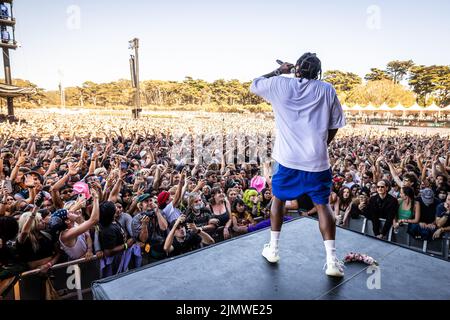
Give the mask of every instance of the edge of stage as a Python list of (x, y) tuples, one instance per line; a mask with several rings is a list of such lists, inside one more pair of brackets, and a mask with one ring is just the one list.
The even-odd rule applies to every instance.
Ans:
[(380, 263), (378, 268), (359, 263), (346, 264), (344, 279), (338, 279), (327, 277), (324, 272), (325, 252), (317, 220), (302, 218), (283, 224), (280, 245), (280, 263), (273, 265), (268, 263), (261, 255), (262, 248), (269, 238), (269, 233), (267, 229), (239, 237), (190, 253), (109, 278), (94, 282), (92, 288), (94, 299), (101, 300), (398, 300), (450, 300), (450, 287), (444, 284), (450, 283), (450, 263), (392, 243), (376, 239), (342, 228), (337, 228), (337, 255), (341, 259), (349, 252), (367, 253)]

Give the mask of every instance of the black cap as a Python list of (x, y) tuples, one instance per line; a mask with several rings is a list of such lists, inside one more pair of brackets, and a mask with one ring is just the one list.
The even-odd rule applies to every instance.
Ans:
[(41, 174), (40, 174), (36, 171), (33, 170), (28, 172), (27, 171), (26, 175), (33, 175), (37, 176), (41, 184), (43, 184), (44, 180)]

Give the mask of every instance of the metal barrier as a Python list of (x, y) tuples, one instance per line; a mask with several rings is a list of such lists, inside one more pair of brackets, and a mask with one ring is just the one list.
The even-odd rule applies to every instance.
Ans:
[[(397, 241), (397, 235), (393, 231), (393, 227), (391, 227), (389, 231), (388, 237), (387, 241), (396, 243), (403, 246), (407, 247), (411, 249), (418, 250), (424, 253), (428, 253), (434, 255), (438, 255), (442, 256), (445, 260), (449, 259), (450, 234), (449, 232), (442, 234), (442, 239), (434, 240), (431, 242), (427, 240), (419, 240), (413, 239), (406, 231), (406, 243), (404, 244)], [(360, 223), (352, 223), (352, 218), (350, 218), (349, 224), (347, 227), (343, 226), (345, 228), (373, 237), (372, 224), (370, 220), (364, 217), (363, 219), (362, 228)], [(429, 244), (432, 243), (434, 248), (439, 240), (441, 243), (441, 249), (438, 253), (436, 250), (430, 250)], [(421, 241), (420, 248), (412, 244), (417, 242)], [(404, 231), (405, 225), (400, 227), (400, 231)], [(380, 220), (383, 224), (386, 220), (381, 218)], [(360, 219), (363, 217), (359, 217), (358, 221)]]
[[(101, 258), (94, 256), (90, 259), (83, 258), (76, 260), (70, 261), (57, 264), (50, 268), (48, 274), (42, 275), (40, 269), (36, 269), (24, 272), (19, 276), (14, 285), (13, 292), (6, 296), (6, 300), (41, 300), (45, 299), (44, 288), (45, 281), (50, 277), (52, 284), (58, 295), (58, 299), (65, 300), (83, 300), (92, 298), (91, 291), (91, 286), (92, 282), (101, 279), (100, 266)], [(155, 262), (151, 257), (143, 254), (142, 261), (142, 266)], [(134, 268), (134, 262), (132, 258), (129, 266), (130, 270)]]
[(88, 260), (84, 258), (54, 265), (49, 271), (49, 275), (40, 275), (40, 269), (36, 269), (24, 272), (19, 277), (14, 286), (14, 300), (41, 300), (45, 298), (44, 291), (44, 281), (50, 278), (54, 288), (58, 293), (60, 299), (71, 299), (75, 297), (78, 300), (83, 300), (85, 295), (90, 293), (91, 283), (96, 280), (100, 279), (99, 259), (95, 256)]

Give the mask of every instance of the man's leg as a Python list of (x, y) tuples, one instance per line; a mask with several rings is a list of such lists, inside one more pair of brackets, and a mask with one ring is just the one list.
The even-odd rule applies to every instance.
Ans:
[(315, 204), (318, 212), (319, 222), (319, 227), (324, 241), (324, 245), (326, 250), (327, 260), (327, 267), (326, 274), (332, 276), (342, 277), (344, 274), (342, 269), (339, 265), (338, 260), (336, 256), (335, 239), (336, 229), (335, 218), (329, 204)]
[(269, 262), (274, 263), (279, 262), (279, 257), (278, 253), (280, 233), (283, 221), (285, 202), (279, 199), (274, 196), (271, 209), (271, 217), (270, 215), (271, 223), (271, 236), (270, 243), (266, 245), (263, 250), (262, 254)]
[(380, 231), (380, 227), (381, 223), (380, 223), (378, 211), (377, 213), (373, 215), (371, 220), (372, 222), (373, 232), (375, 236), (379, 236), (381, 232)]
[(270, 220), (271, 218), (271, 230), (273, 231), (280, 232), (282, 227), (283, 219), (284, 212), (285, 202), (281, 200), (274, 196), (272, 202)]
[(331, 240), (335, 240), (335, 237), (336, 227), (334, 215), (329, 204), (323, 205), (319, 205), (315, 204), (316, 207), (318, 212), (319, 223), (319, 227), (324, 241)]
[(278, 249), (279, 240), (281, 229), (283, 222), (283, 218), (285, 206), (285, 202), (275, 197), (274, 196), (271, 208), (271, 217), (270, 215), (271, 223), (271, 240), (270, 245), (277, 249)]

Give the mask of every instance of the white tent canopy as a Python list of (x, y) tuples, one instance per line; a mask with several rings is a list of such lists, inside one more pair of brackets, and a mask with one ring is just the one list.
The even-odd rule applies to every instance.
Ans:
[(444, 108), (439, 107), (435, 104), (433, 102), (433, 104), (427, 107), (426, 107), (424, 111), (439, 112), (444, 110)]
[(344, 105), (342, 106), (344, 111), (363, 111), (368, 112), (366, 111), (375, 112), (391, 112), (395, 111), (400, 112), (442, 112), (446, 113), (450, 112), (450, 105), (444, 108), (440, 107), (435, 104), (425, 107), (420, 106), (416, 103), (413, 105), (408, 107), (400, 104), (394, 107), (390, 107), (386, 104), (379, 106), (374, 106), (370, 104), (366, 106), (356, 105), (352, 106)]
[(394, 111), (405, 111), (406, 109), (406, 107), (402, 106), (404, 105), (399, 104), (393, 108), (391, 109)]
[(386, 103), (382, 104), (378, 109), (380, 111), (392, 111), (392, 107), (391, 109)]

